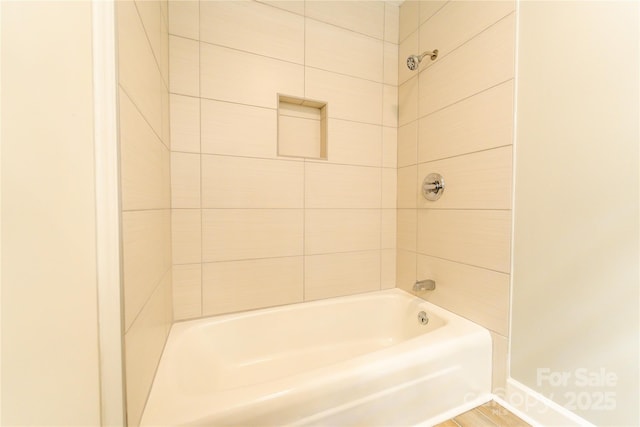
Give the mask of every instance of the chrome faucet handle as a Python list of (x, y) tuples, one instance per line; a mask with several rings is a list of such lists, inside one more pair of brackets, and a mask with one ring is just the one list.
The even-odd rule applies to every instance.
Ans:
[(435, 290), (436, 285), (434, 280), (426, 279), (428, 280), (416, 281), (416, 282), (413, 287), (413, 291), (416, 292), (421, 292), (431, 290)]

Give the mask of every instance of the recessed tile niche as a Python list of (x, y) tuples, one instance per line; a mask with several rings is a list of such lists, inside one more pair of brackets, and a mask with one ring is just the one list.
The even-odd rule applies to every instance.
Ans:
[(284, 156), (308, 158), (327, 160), (327, 103), (283, 95), (278, 95), (278, 156)]

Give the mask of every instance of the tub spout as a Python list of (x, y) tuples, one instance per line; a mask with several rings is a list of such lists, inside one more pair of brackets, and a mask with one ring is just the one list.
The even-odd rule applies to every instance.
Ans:
[(436, 285), (434, 280), (422, 280), (420, 281), (416, 281), (416, 282), (413, 287), (413, 291), (416, 292), (420, 292), (432, 290), (435, 290)]

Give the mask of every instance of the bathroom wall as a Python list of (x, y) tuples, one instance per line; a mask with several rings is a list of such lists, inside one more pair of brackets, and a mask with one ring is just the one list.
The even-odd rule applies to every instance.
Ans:
[[(494, 389), (505, 385), (509, 304), (512, 168), (515, 15), (514, 1), (441, 1), (405, 1), (400, 8), (398, 77), (399, 85), (397, 256), (397, 287), (410, 291), (415, 280), (432, 279), (438, 284), (436, 290), (420, 296), (488, 328), (492, 335), (494, 351)], [(446, 187), (442, 197), (435, 202), (422, 198), (421, 189), (423, 178), (433, 171), (443, 175)], [(440, 50), (437, 60), (424, 59), (416, 72), (408, 70), (405, 59), (410, 55), (433, 49)]]
[(119, 91), (119, 132), (121, 161), (122, 244), (127, 412), (129, 427), (138, 424), (172, 320), (171, 283), (171, 240), (170, 151), (168, 73), (168, 7), (166, 1), (116, 1), (117, 17)]
[[(640, 49), (640, 5), (636, 2), (522, 2), (519, 11), (517, 136), (512, 327), (510, 374), (517, 381), (596, 425), (638, 425), (640, 308), (639, 247), (640, 189), (639, 185)], [(540, 415), (539, 407), (531, 415)]]
[(93, 115), (94, 97), (92, 81), (92, 8), (90, 2), (0, 2), (1, 25), (2, 107), (1, 158), (2, 204), (1, 325), (2, 339), (0, 424), (4, 426), (100, 426), (100, 366), (98, 338), (95, 187)]
[[(173, 274), (175, 319), (184, 319), (395, 287), (396, 159), (398, 6), (382, 2), (268, 2), (187, 1), (170, 3), (170, 57)], [(277, 94), (328, 102), (328, 160), (277, 155)], [(305, 134), (292, 132), (303, 144)]]

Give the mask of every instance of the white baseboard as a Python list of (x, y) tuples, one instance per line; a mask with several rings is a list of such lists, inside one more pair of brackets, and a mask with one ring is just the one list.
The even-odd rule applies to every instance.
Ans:
[(495, 396), (496, 402), (503, 406), (524, 421), (534, 426), (542, 426), (546, 427), (559, 426), (565, 427), (574, 426), (595, 427), (595, 426), (567, 409), (556, 403), (539, 393), (511, 378), (508, 378), (507, 383), (505, 396)]

